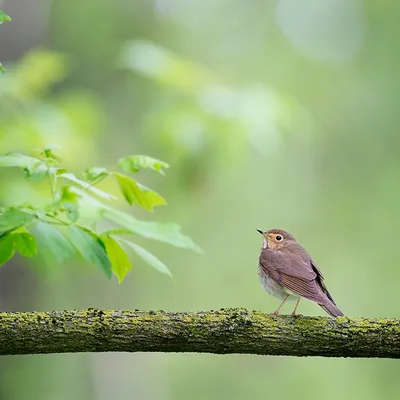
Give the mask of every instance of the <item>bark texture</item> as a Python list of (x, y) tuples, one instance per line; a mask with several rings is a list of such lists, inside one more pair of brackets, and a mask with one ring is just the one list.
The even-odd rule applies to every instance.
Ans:
[(9, 313), (0, 313), (0, 355), (89, 352), (193, 352), (223, 354), (241, 353), (265, 355), (316, 356), (331, 357), (367, 357), (400, 358), (400, 319), (379, 319), (275, 316), (244, 309), (222, 309), (218, 311), (200, 312), (124, 311), (89, 309), (68, 311)]

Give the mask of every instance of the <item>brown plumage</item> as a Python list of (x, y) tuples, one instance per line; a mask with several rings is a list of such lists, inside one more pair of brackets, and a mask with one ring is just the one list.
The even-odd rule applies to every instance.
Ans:
[(335, 317), (344, 315), (336, 305), (324, 283), (324, 278), (320, 270), (307, 252), (295, 239), (290, 233), (280, 229), (272, 229), (268, 231), (257, 230), (263, 235), (264, 239), (259, 258), (258, 276), (263, 287), (271, 294), (284, 300), (274, 314), (278, 314), (281, 307), (286, 300), (291, 299), (297, 299), (297, 303), (292, 315), (296, 315), (296, 309), (301, 298), (305, 298), (317, 303), (329, 314)]

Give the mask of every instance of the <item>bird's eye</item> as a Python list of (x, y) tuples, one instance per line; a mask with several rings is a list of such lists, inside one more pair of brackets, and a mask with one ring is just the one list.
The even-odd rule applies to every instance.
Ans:
[(281, 235), (277, 235), (276, 238), (277, 241), (281, 241), (283, 238)]

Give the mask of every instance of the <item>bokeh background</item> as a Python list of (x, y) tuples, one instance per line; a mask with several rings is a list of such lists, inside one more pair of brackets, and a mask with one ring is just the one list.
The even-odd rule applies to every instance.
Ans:
[[(322, 269), (331, 292), (345, 315), (357, 317), (399, 317), (399, 283), (398, 222), (400, 218), (400, 92), (399, 3), (395, 1), (317, 0), (67, 0), (0, 0), (0, 8), (14, 18), (0, 27), (0, 58), (8, 72), (0, 78), (0, 153), (49, 144), (60, 144), (63, 161), (76, 172), (95, 165), (112, 166), (119, 157), (142, 152), (172, 164), (166, 178), (147, 174), (144, 182), (164, 195), (169, 204), (149, 216), (133, 207), (132, 214), (142, 218), (176, 222), (205, 250), (205, 256), (148, 241), (145, 245), (170, 267), (176, 284), (138, 260), (121, 286), (115, 280), (109, 282), (94, 268), (78, 261), (51, 266), (38, 256), (31, 262), (17, 257), (0, 269), (0, 306), (2, 310), (45, 310), (96, 307), (125, 309), (204, 310), (235, 306), (272, 312), (280, 302), (263, 292), (255, 276), (261, 239), (255, 229), (279, 227), (289, 230), (308, 249)], [(269, 398), (328, 399), (355, 399), (398, 398), (400, 365), (397, 361), (249, 356), (245, 355), (144, 354), (92, 354), (4, 357), (0, 358), (0, 399), (62, 400), (77, 399), (264, 399)], [(1, 170), (0, 200), (3, 206), (34, 195), (21, 179), (12, 179)], [(303, 301), (299, 309), (303, 314), (324, 315), (319, 306)], [(292, 304), (283, 310), (290, 313)]]

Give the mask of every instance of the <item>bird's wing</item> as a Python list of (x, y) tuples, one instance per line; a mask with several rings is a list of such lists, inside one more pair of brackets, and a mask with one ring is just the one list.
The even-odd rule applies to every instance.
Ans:
[(336, 304), (328, 290), (324, 282), (324, 278), (320, 270), (313, 260), (311, 258), (310, 262), (313, 269), (316, 273), (317, 274), (317, 278), (316, 279), (318, 283), (322, 290), (334, 305), (336, 305)]
[(275, 273), (282, 271), (286, 274), (289, 275), (307, 280), (314, 280), (317, 276), (317, 272), (312, 267), (310, 261), (310, 256), (301, 247), (301, 251), (290, 251), (285, 252), (267, 249), (261, 252), (259, 261), (262, 268), (274, 278)]
[(264, 251), (260, 256), (260, 264), (265, 272), (273, 279), (281, 285), (298, 295), (313, 301), (320, 303), (325, 303), (327, 295), (331, 301), (331, 297), (324, 284), (322, 275), (317, 266), (314, 267), (310, 256), (305, 252), (292, 252), (284, 253), (272, 250), (273, 251)]
[(308, 280), (280, 272), (278, 272), (278, 281), (280, 284), (294, 293), (300, 296), (319, 303), (326, 303), (326, 297), (316, 279)]

